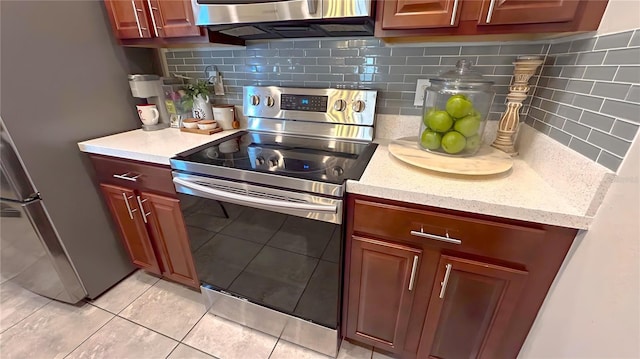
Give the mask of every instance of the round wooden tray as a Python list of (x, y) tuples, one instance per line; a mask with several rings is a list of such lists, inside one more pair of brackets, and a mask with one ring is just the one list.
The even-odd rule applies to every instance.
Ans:
[(399, 160), (418, 167), (435, 171), (454, 174), (469, 175), (486, 175), (497, 174), (505, 172), (512, 168), (513, 164), (513, 159), (508, 154), (487, 145), (483, 145), (475, 156), (469, 157), (459, 157), (440, 155), (422, 150), (417, 143), (417, 137), (406, 137), (392, 141), (388, 147), (390, 153)]

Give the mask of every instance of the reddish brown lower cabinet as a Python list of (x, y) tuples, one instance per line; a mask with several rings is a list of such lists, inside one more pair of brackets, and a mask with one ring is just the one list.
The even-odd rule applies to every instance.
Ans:
[(437, 285), (433, 287), (418, 354), (418, 358), (498, 358), (496, 349), (500, 344), (505, 330), (524, 287), (527, 276), (527, 272), (481, 262), (443, 255), (439, 263), (436, 278)]
[(413, 302), (415, 281), (418, 267), (422, 256), (422, 250), (410, 247), (363, 237), (352, 237), (350, 275), (352, 279), (349, 301), (349, 316), (347, 330), (350, 337), (372, 342), (391, 351), (396, 351), (404, 343), (410, 312), (405, 308), (410, 308)]
[(139, 268), (143, 269), (161, 276), (161, 272), (158, 260), (140, 212), (137, 210), (136, 197), (134, 191), (128, 188), (105, 184), (100, 184), (105, 200), (122, 237), (124, 244), (133, 264)]
[(119, 230), (125, 247), (134, 265), (140, 268), (179, 283), (198, 289), (199, 285), (186, 228), (180, 207), (180, 202), (177, 198), (172, 183), (171, 169), (167, 166), (163, 166), (104, 156), (90, 155), (99, 184), (114, 221)]
[(347, 199), (346, 244), (342, 331), (347, 338), (364, 343), (402, 359), (516, 358), (555, 277), (577, 233), (576, 229), (571, 229), (411, 204), (350, 194)]

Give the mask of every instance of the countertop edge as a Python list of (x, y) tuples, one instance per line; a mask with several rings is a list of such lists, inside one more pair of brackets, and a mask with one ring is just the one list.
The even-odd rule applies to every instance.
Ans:
[[(432, 194), (424, 194), (420, 197), (420, 201), (417, 200), (414, 192), (388, 188), (374, 185), (362, 184), (354, 180), (348, 180), (346, 187), (346, 193), (362, 195), (371, 197), (440, 208), (472, 213), (488, 215), (497, 217), (550, 225), (567, 228), (587, 230), (592, 222), (594, 217), (583, 216), (565, 213), (540, 210), (504, 205), (480, 201), (440, 196)], [(393, 191), (393, 195), (385, 195), (385, 191)], [(472, 204), (473, 210), (470, 209)], [(427, 201), (423, 200), (427, 197)]]
[(78, 143), (78, 147), (82, 152), (95, 154), (116, 157), (126, 159), (165, 165), (170, 166), (170, 157), (168, 157), (157, 155), (143, 154), (141, 153), (95, 146), (83, 143)]

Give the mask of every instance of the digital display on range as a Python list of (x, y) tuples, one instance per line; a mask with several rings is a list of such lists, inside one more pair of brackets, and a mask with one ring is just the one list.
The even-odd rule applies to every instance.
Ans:
[(308, 111), (313, 112), (326, 112), (327, 110), (328, 96), (315, 96), (301, 95), (281, 94), (281, 103), (280, 108), (284, 110)]

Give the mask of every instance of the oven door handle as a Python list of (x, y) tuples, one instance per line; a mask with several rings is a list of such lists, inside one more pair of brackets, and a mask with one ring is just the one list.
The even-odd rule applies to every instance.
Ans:
[(312, 212), (337, 213), (337, 205), (325, 205), (302, 203), (275, 200), (232, 193), (200, 185), (174, 176), (173, 182), (179, 185), (204, 194), (208, 197), (212, 196), (216, 199), (225, 200), (223, 199), (239, 201), (248, 205), (258, 205), (274, 207), (285, 209)]

